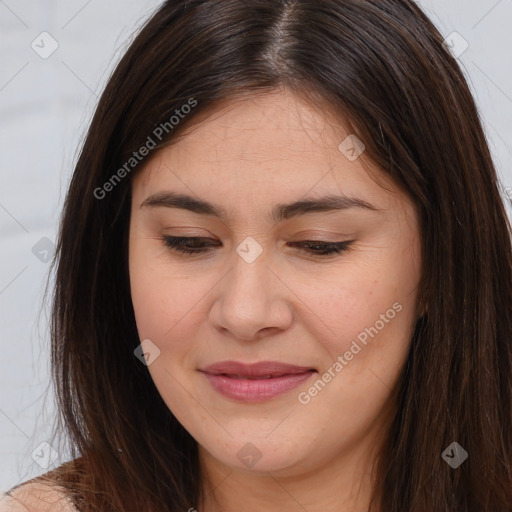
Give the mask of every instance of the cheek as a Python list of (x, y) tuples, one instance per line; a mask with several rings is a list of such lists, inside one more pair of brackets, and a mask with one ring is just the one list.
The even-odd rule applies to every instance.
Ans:
[[(318, 268), (308, 267), (300, 269), (283, 267), (280, 272), (292, 291), (287, 300), (293, 302), (299, 322), (319, 340), (323, 340), (328, 351), (333, 356), (349, 349), (353, 340), (365, 330), (380, 321), (382, 314), (386, 315), (385, 321), (395, 313), (392, 307), (398, 301), (407, 313), (412, 308), (415, 297), (414, 292), (419, 274), (415, 252), (388, 247), (368, 247), (363, 252), (364, 256), (347, 254), (336, 268), (319, 264)], [(208, 298), (218, 279), (218, 272), (195, 272), (193, 264), (170, 261), (165, 249), (142, 237), (130, 239), (130, 254), (129, 263), (132, 300), (140, 339), (150, 338), (162, 342), (171, 338), (174, 342), (192, 337), (194, 326), (204, 322), (212, 305)], [(403, 323), (403, 311), (398, 322), (395, 318), (386, 323), (386, 331), (390, 331), (390, 325), (404, 329), (408, 328), (408, 322)]]
[[(342, 285), (332, 287), (332, 292), (326, 294), (319, 298), (311, 295), (305, 300), (317, 314), (318, 322), (314, 315), (309, 311), (304, 310), (301, 314), (301, 318), (310, 324), (308, 328), (315, 338), (321, 342), (329, 356), (329, 361), (335, 361), (338, 356), (352, 350), (354, 354), (361, 353), (357, 357), (362, 362), (368, 352), (360, 349), (354, 344), (356, 340), (363, 349), (366, 341), (372, 339), (376, 336), (387, 336), (390, 332), (390, 328), (398, 315), (393, 306), (397, 301), (395, 296), (377, 289), (378, 281), (373, 281), (370, 283), (360, 282), (353, 286), (346, 282)], [(384, 314), (384, 321), (380, 316)], [(349, 353), (348, 357), (353, 358)]]
[(175, 310), (174, 305), (167, 303), (173, 299), (173, 294), (168, 292), (174, 288), (162, 275), (162, 264), (156, 260), (154, 255), (148, 248), (155, 244), (140, 238), (134, 238), (133, 233), (130, 241), (129, 264), (131, 297), (140, 339), (149, 338), (153, 340), (159, 340), (163, 332), (171, 327), (173, 318), (169, 317)]
[[(320, 277), (311, 281), (306, 280), (300, 285), (301, 319), (310, 318), (309, 328), (322, 343), (333, 361), (339, 355), (351, 351), (358, 354), (356, 358), (362, 363), (368, 357), (376, 356), (395, 359), (403, 359), (403, 354), (407, 349), (415, 319), (416, 293), (420, 275), (419, 263), (414, 252), (403, 255), (390, 251), (380, 253), (378, 258), (368, 259), (366, 262), (352, 265), (346, 260), (346, 267), (332, 273), (329, 279)], [(361, 350), (352, 344), (355, 340), (361, 346)], [(371, 345), (375, 346), (374, 350), (364, 350)]]
[(155, 248), (151, 249), (135, 240), (130, 250), (130, 258), (129, 262), (131, 295), (138, 332), (141, 340), (147, 338), (151, 339), (163, 349), (169, 350), (170, 346), (165, 340), (173, 339), (172, 348), (179, 348), (178, 340), (190, 340), (191, 330), (195, 323), (200, 321), (200, 317), (206, 314), (203, 310), (204, 299), (216, 280), (194, 278), (193, 274), (175, 262), (170, 262), (166, 257), (165, 252)]
[(179, 282), (164, 278), (159, 274), (155, 268), (142, 268), (135, 265), (131, 277), (131, 295), (138, 331), (141, 338), (150, 338), (156, 340), (161, 340), (165, 333), (178, 323), (179, 319), (185, 315), (187, 304), (187, 296), (190, 291)]

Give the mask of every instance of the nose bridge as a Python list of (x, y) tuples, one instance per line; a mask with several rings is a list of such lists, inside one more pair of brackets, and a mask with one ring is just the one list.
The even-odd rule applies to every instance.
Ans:
[(235, 337), (247, 339), (254, 337), (260, 330), (271, 327), (285, 328), (291, 319), (291, 312), (282, 293), (282, 286), (277, 285), (276, 278), (268, 265), (269, 259), (262, 245), (251, 237), (247, 237), (236, 248), (236, 256), (233, 260), (232, 268), (226, 275), (214, 308), (211, 319), (218, 327), (222, 327), (232, 332)]
[(272, 288), (268, 286), (271, 273), (268, 268), (268, 255), (261, 244), (254, 237), (247, 237), (235, 248), (236, 256), (234, 260), (232, 271), (228, 274), (227, 278), (229, 282), (226, 291), (229, 295), (225, 300), (233, 300), (231, 307), (239, 308), (259, 315), (263, 314), (266, 309), (269, 298), (268, 295)]

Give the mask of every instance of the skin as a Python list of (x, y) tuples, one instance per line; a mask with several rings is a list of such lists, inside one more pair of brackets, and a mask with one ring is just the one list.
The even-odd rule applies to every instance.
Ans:
[[(133, 179), (129, 253), (131, 292), (140, 340), (150, 339), (161, 352), (147, 367), (161, 396), (174, 415), (198, 442), (206, 495), (206, 507), (198, 511), (367, 511), (372, 488), (380, 489), (371, 472), (393, 411), (392, 390), (397, 383), (408, 352), (417, 313), (417, 290), (421, 274), (421, 252), (417, 211), (411, 201), (362, 156), (351, 161), (337, 147), (349, 134), (341, 121), (326, 117), (325, 111), (285, 90), (225, 104), (211, 116), (204, 116), (175, 143), (157, 152)], [(241, 403), (218, 394), (198, 369), (224, 359), (250, 363), (269, 359), (318, 369), (318, 373), (291, 391), (260, 403)], [(342, 194), (368, 201), (376, 210), (355, 207), (338, 211), (309, 213), (275, 223), (267, 217), (275, 205), (328, 194)], [(307, 404), (299, 403), (298, 394), (307, 391), (350, 347), (357, 335), (377, 322), (397, 302), (402, 308), (350, 361)], [(225, 207), (228, 217), (223, 220), (177, 208), (140, 206), (149, 195), (163, 191), (185, 193)], [(220, 242), (205, 254), (184, 256), (161, 243), (162, 235), (209, 237)], [(330, 242), (354, 241), (348, 251), (320, 257), (290, 244), (311, 239)], [(249, 235), (257, 241), (263, 252), (253, 263), (247, 263), (235, 250)], [(250, 441), (262, 457), (250, 468), (236, 454)], [(367, 171), (380, 173), (382, 187)]]

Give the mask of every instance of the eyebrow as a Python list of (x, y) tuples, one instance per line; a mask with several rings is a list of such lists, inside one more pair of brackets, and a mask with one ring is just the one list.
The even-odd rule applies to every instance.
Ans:
[[(375, 211), (380, 211), (366, 201), (354, 197), (329, 195), (318, 198), (304, 199), (289, 203), (285, 203), (277, 204), (273, 209), (270, 215), (270, 219), (277, 222), (306, 214), (318, 212), (326, 212), (346, 210), (352, 208), (358, 208)], [(163, 207), (184, 209), (199, 214), (213, 216), (226, 221), (228, 217), (227, 211), (221, 206), (184, 194), (165, 191), (153, 194), (147, 197), (141, 204), (140, 208), (147, 207)]]

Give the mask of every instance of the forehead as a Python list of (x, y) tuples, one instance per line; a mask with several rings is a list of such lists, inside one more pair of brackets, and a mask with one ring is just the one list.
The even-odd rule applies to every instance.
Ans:
[(186, 150), (192, 146), (201, 146), (201, 152), (193, 155), (197, 157), (211, 158), (213, 153), (216, 162), (228, 161), (234, 158), (249, 159), (253, 162), (264, 162), (270, 160), (287, 160), (295, 156), (311, 153), (318, 157), (324, 147), (338, 146), (337, 140), (349, 134), (343, 122), (334, 115), (326, 104), (314, 105), (304, 99), (284, 90), (225, 103), (212, 109), (208, 109), (198, 117), (180, 139), (186, 139), (183, 144), (177, 143), (177, 151)]
[[(308, 195), (324, 195), (340, 194), (346, 196), (365, 195), (368, 203), (385, 193), (367, 172), (371, 164), (361, 158), (349, 159), (339, 146), (352, 137), (342, 121), (332, 114), (286, 91), (281, 91), (239, 101), (229, 102), (220, 108), (200, 114), (175, 142), (159, 151), (133, 176), (134, 195), (140, 202), (149, 195), (166, 189), (204, 197), (221, 197), (224, 203), (239, 204), (255, 199), (261, 204), (269, 200), (275, 204), (282, 203), (284, 198), (297, 200)], [(382, 174), (374, 167), (371, 172)]]

